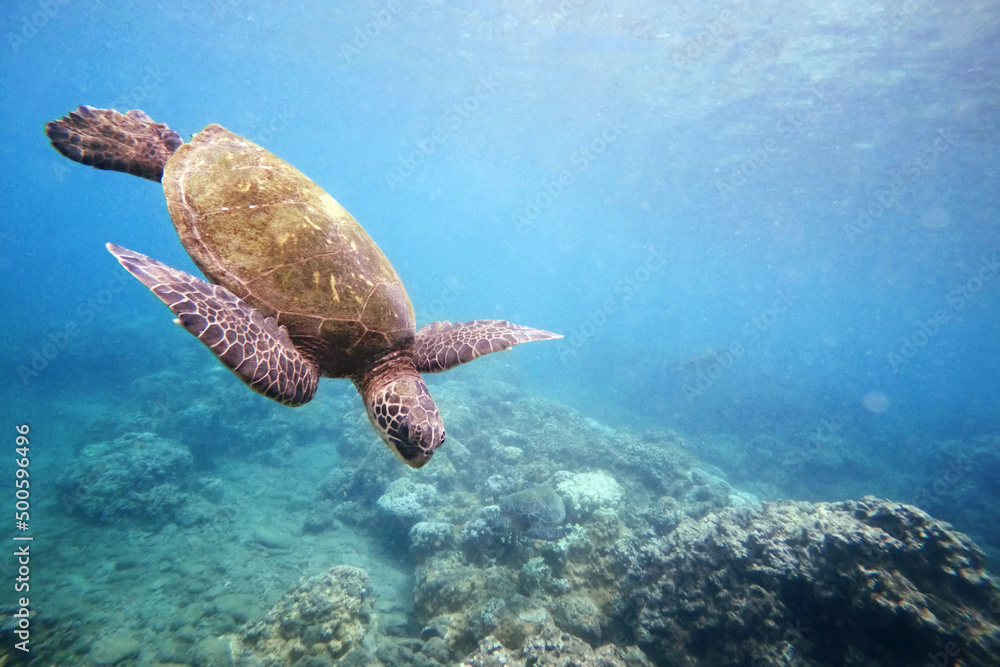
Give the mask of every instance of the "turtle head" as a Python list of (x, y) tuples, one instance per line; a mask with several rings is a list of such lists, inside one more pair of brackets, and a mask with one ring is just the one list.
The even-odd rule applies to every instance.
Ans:
[(396, 455), (411, 467), (420, 468), (429, 461), (434, 452), (445, 440), (445, 429), (436, 405), (424, 381), (414, 369), (412, 373), (403, 373), (377, 378), (369, 382), (362, 381), (358, 384), (371, 424), (383, 440)]

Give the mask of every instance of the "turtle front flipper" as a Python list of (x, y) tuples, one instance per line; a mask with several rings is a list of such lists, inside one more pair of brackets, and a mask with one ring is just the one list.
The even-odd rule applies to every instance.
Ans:
[(514, 324), (501, 320), (477, 320), (463, 323), (435, 322), (422, 328), (416, 335), (413, 353), (415, 365), (420, 372), (440, 372), (473, 360), (485, 354), (507, 349), (521, 343), (562, 338), (562, 335)]
[(97, 109), (84, 105), (61, 119), (47, 123), (45, 131), (53, 146), (67, 158), (98, 169), (125, 172), (160, 183), (166, 162), (183, 142), (177, 133), (164, 124), (156, 123), (141, 110), (132, 110), (124, 114), (112, 109)]
[(316, 366), (295, 348), (285, 327), (251, 307), (226, 289), (167, 266), (146, 256), (110, 243), (106, 247), (127, 270), (144, 284), (178, 316), (178, 322), (202, 342), (231, 370), (254, 391), (286, 405), (299, 406), (311, 400), (317, 387), (318, 373)]

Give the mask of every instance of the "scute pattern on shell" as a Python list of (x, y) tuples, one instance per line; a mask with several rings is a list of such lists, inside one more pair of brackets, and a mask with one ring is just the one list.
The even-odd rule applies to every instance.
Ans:
[(553, 489), (543, 486), (537, 486), (514, 493), (502, 499), (499, 506), (503, 512), (515, 515), (532, 524), (559, 525), (566, 519), (566, 509), (563, 499)]
[(365, 230), (337, 201), (299, 170), (266, 150), (220, 126), (212, 123), (177, 150), (164, 169), (163, 184), (169, 212), (186, 250), (211, 283), (220, 284), (255, 309), (286, 327), (297, 347), (306, 348), (324, 377), (350, 377), (358, 374), (383, 354), (409, 346), (415, 331), (413, 309), (397, 272)]

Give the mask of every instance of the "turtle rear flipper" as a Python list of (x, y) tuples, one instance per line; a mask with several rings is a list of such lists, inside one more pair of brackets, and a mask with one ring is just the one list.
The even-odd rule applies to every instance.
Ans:
[(179, 323), (211, 349), (221, 362), (256, 392), (289, 406), (301, 405), (311, 400), (317, 387), (318, 373), (316, 366), (295, 348), (285, 327), (279, 326), (273, 318), (265, 317), (226, 289), (167, 266), (146, 256), (110, 243), (106, 247), (128, 271), (154, 292), (178, 317)]
[(109, 109), (97, 109), (83, 105), (63, 118), (46, 124), (46, 134), (54, 147), (67, 158), (98, 169), (120, 171), (160, 182), (166, 162), (183, 142), (177, 133), (164, 124), (156, 123), (141, 110), (131, 110), (125, 114)]
[(518, 325), (502, 320), (477, 320), (462, 323), (436, 322), (424, 327), (416, 333), (413, 352), (415, 364), (419, 372), (440, 372), (473, 360), (485, 354), (507, 349), (521, 343), (562, 338), (562, 335)]

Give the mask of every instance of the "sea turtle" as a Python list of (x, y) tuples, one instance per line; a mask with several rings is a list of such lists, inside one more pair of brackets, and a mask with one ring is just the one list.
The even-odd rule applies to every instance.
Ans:
[(549, 525), (559, 525), (566, 519), (566, 511), (564, 501), (555, 491), (548, 487), (542, 486), (536, 486), (509, 495), (500, 500), (499, 506), (504, 514), (516, 517), (528, 525), (542, 524)]
[(557, 334), (494, 319), (460, 323), (436, 322), (416, 331), (413, 307), (393, 266), (356, 220), (325, 191), (293, 167), (266, 150), (214, 123), (184, 144), (177, 133), (137, 109), (126, 113), (83, 106), (46, 126), (46, 134), (57, 151), (75, 161), (101, 169), (121, 171), (162, 183), (168, 210), (182, 243), (208, 282), (109, 242), (108, 250), (175, 313), (176, 321), (210, 348), (220, 361), (255, 391), (289, 406), (303, 405), (313, 397), (319, 377), (350, 378), (361, 395), (375, 431), (402, 460), (416, 469), (427, 462), (446, 437), (441, 417), (420, 373), (444, 371), (485, 354), (526, 342), (558, 338)]
[(497, 523), (505, 531), (524, 532), (528, 537), (550, 541), (559, 540), (570, 533), (569, 527), (562, 525), (566, 518), (565, 504), (561, 496), (549, 487), (536, 486), (508, 495), (500, 500), (499, 507), (501, 514)]

